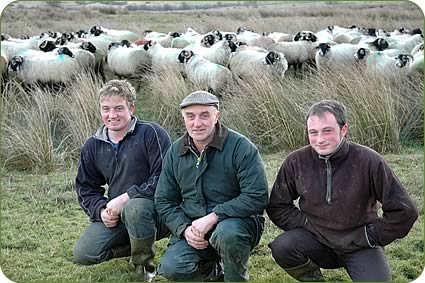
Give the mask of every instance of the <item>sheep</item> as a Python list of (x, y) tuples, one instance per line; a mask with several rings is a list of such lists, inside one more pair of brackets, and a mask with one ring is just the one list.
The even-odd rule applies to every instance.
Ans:
[(180, 37), (173, 38), (171, 42), (171, 48), (183, 48), (192, 44), (194, 44), (194, 41), (187, 39), (184, 38), (180, 36)]
[(268, 50), (278, 52), (280, 52), (284, 54), (289, 66), (293, 66), (295, 72), (301, 68), (303, 63), (305, 63), (309, 60), (315, 60), (315, 53), (316, 49), (315, 48), (318, 44), (312, 41), (300, 40), (301, 41), (283, 42), (278, 42), (273, 44), (269, 46)]
[(370, 74), (380, 77), (393, 77), (401, 75), (407, 75), (409, 71), (410, 66), (413, 60), (413, 56), (409, 54), (400, 54), (396, 56), (389, 56), (381, 52), (371, 52), (367, 49), (364, 49), (360, 50), (360, 48), (356, 57), (359, 57), (359, 52), (363, 54), (360, 58), (365, 61), (366, 67), (366, 71)]
[(279, 53), (272, 51), (266, 53), (248, 49), (246, 50), (240, 50), (232, 55), (229, 63), (229, 67), (235, 78), (246, 79), (275, 79), (279, 80), (283, 78), (288, 66), (288, 64), (283, 53)]
[(157, 33), (151, 32), (152, 33), (148, 33), (144, 38), (144, 39), (149, 41), (149, 40), (153, 41), (158, 42), (164, 47), (171, 47), (171, 43), (174, 38), (176, 38), (180, 37), (180, 34), (177, 32), (170, 32), (170, 33), (159, 36), (153, 36), (156, 34), (160, 35), (159, 34), (161, 33)]
[(8, 59), (10, 59), (15, 56), (29, 49), (38, 50), (39, 50), (39, 40), (38, 36), (26, 40), (22, 40), (20, 39), (15, 41), (14, 39), (13, 41), (5, 40), (1, 41), (1, 48)]
[(412, 49), (411, 54), (412, 55), (414, 56), (416, 53), (421, 52), (423, 53), (424, 51), (424, 43), (420, 43), (418, 44)]
[(183, 70), (182, 66), (177, 59), (178, 55), (181, 53), (182, 49), (176, 48), (165, 48), (157, 42), (149, 41), (142, 47), (152, 56), (152, 70), (155, 72), (160, 72), (164, 69), (173, 68), (180, 72), (184, 71)]
[(214, 63), (219, 64), (223, 66), (227, 66), (229, 62), (231, 54), (236, 51), (237, 45), (231, 41), (228, 40), (224, 41), (220, 41), (209, 48), (200, 46), (193, 46), (185, 48), (185, 49), (193, 51), (195, 54), (199, 55), (208, 60)]
[(80, 68), (78, 63), (73, 56), (72, 52), (66, 47), (61, 47), (53, 52), (41, 53), (41, 56), (15, 56), (8, 62), (8, 72), (9, 76), (27, 84), (42, 83), (66, 83), (71, 81), (75, 75), (79, 74)]
[(288, 41), (292, 41), (293, 37), (289, 34), (288, 33), (276, 32), (264, 32), (263, 35), (271, 38), (275, 41), (273, 42)]
[(411, 36), (408, 38), (400, 40), (395, 40), (390, 42), (389, 44), (389, 48), (399, 49), (405, 53), (409, 53), (410, 54), (417, 44), (423, 43), (423, 39), (420, 34), (416, 34), (412, 36)]
[(127, 77), (129, 78), (138, 77), (150, 69), (151, 65), (151, 56), (142, 46), (128, 47), (124, 44), (118, 43), (111, 43), (108, 53), (107, 58), (107, 66), (111, 72), (120, 77)]
[(411, 54), (413, 57), (413, 62), (410, 64), (409, 69), (409, 75), (419, 74), (422, 75), (424, 74), (424, 44), (422, 43), (415, 46), (416, 47), (412, 50)]
[(1, 50), (0, 65), (2, 81), (5, 81), (7, 73), (7, 69), (8, 61), (7, 57), (3, 50)]
[(418, 74), (423, 75), (424, 73), (424, 53), (422, 52), (417, 52), (413, 57), (413, 62), (410, 64), (408, 72), (410, 76), (411, 75)]
[(177, 37), (171, 40), (171, 47), (174, 48), (183, 48), (190, 45), (194, 45), (200, 43), (202, 39), (204, 36), (189, 27), (189, 28), (186, 29), (184, 33), (180, 34), (180, 37)]
[(248, 29), (247, 29), (240, 27), (237, 31), (237, 40), (240, 41), (246, 42), (248, 45), (252, 45), (251, 43), (255, 40), (261, 37), (262, 37), (262, 35), (258, 33), (256, 33)]
[(97, 36), (102, 35), (100, 34), (106, 35), (112, 38), (112, 41), (118, 41), (127, 40), (133, 42), (140, 38), (139, 37), (136, 33), (126, 30), (122, 30), (108, 29), (104, 27), (98, 26), (93, 26), (90, 30), (90, 34)]
[(367, 48), (372, 51), (382, 51), (386, 49), (389, 49), (389, 45), (390, 46), (387, 40), (383, 38), (377, 38), (372, 41), (361, 41), (357, 44), (359, 47), (360, 48)]
[(226, 67), (211, 62), (198, 55), (194, 54), (194, 52), (189, 50), (184, 50), (179, 54), (178, 59), (180, 63), (184, 64), (184, 69), (187, 77), (191, 82), (200, 87), (205, 89), (218, 96), (221, 96), (221, 93), (226, 90), (229, 84), (232, 80), (232, 74), (230, 70)]
[(327, 43), (321, 43), (316, 47), (317, 51), (315, 56), (315, 60), (317, 67), (318, 71), (331, 70), (340, 70), (349, 66), (355, 66), (359, 59), (355, 55), (359, 49), (358, 45), (347, 44), (349, 43), (344, 43), (332, 46)]

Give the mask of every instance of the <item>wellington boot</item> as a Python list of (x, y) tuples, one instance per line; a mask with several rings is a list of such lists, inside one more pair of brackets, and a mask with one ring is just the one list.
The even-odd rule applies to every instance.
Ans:
[(126, 257), (131, 255), (131, 249), (130, 245), (124, 245), (126, 246), (121, 246), (115, 247), (111, 249), (113, 254), (113, 256), (111, 257), (115, 258)]
[(131, 260), (135, 267), (135, 274), (138, 281), (152, 282), (156, 275), (156, 268), (154, 263), (155, 251), (155, 236), (147, 239), (138, 239), (130, 236), (131, 250)]
[(294, 278), (298, 280), (299, 281), (316, 282), (321, 281), (319, 282), (325, 281), (323, 276), (320, 270), (320, 267), (310, 259), (308, 259), (307, 262), (299, 266), (288, 268), (284, 268), (285, 271)]

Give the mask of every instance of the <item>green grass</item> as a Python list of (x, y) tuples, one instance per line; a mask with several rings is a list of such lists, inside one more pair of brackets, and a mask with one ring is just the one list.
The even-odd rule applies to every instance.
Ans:
[[(88, 219), (78, 204), (73, 187), (76, 168), (73, 166), (65, 170), (54, 171), (46, 175), (15, 172), (3, 172), (1, 179), (1, 267), (4, 274), (10, 279), (17, 282), (25, 281), (64, 282), (132, 282), (132, 269), (128, 258), (115, 259), (95, 266), (79, 266), (71, 263), (73, 246), (88, 223)], [(393, 280), (399, 282), (409, 282), (418, 277), (423, 269), (423, 226), (423, 153), (421, 148), (402, 148), (402, 154), (385, 155), (387, 160), (415, 201), (420, 213), (418, 221), (405, 239), (398, 240), (386, 247), (386, 253), (393, 271)], [(281, 233), (268, 219), (262, 239), (251, 256), (249, 269), (251, 281), (266, 282), (294, 281), (273, 261), (267, 244)], [(288, 152), (281, 152), (272, 154), (263, 155), (270, 187), (272, 186), (275, 176)], [(350, 280), (344, 269), (322, 271), (328, 281), (345, 281)], [(164, 239), (157, 243), (157, 263), (164, 251), (168, 240)], [(164, 277), (158, 276), (156, 281), (165, 281)]]

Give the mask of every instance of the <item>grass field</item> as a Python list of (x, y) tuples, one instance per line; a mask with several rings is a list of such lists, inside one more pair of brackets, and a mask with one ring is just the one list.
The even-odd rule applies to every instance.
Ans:
[[(76, 266), (71, 262), (73, 246), (88, 223), (88, 219), (77, 203), (73, 185), (75, 174), (75, 168), (69, 168), (45, 175), (10, 172), (2, 174), (1, 181), (2, 194), (1, 203), (1, 244), (1, 268), (5, 275), (14, 282), (31, 281), (56, 282), (106, 282), (131, 281), (132, 270), (128, 262), (129, 258), (116, 259), (94, 266)], [(387, 246), (386, 251), (393, 273), (393, 280), (397, 282), (408, 282), (419, 277), (423, 268), (423, 248), (424, 220), (422, 213), (407, 237)], [(387, 160), (408, 190), (419, 210), (423, 212), (423, 154), (421, 148), (407, 148), (402, 155), (385, 155)], [(281, 232), (267, 220), (266, 228), (261, 241), (250, 258), (250, 273), (252, 281), (265, 282), (282, 282), (294, 281), (274, 263), (267, 244)], [(287, 152), (281, 152), (264, 156), (270, 186), (274, 183), (274, 178)], [(350, 279), (342, 268), (337, 270), (324, 270), (324, 277), (330, 281), (346, 281)], [(162, 240), (157, 243), (158, 250), (156, 261), (157, 263), (166, 245), (166, 240)], [(159, 275), (157, 281), (165, 281)]]
[[(25, 154), (12, 156), (12, 163), (1, 160), (1, 196), (0, 205), (1, 249), (0, 268), (10, 280), (17, 282), (133, 282), (129, 258), (116, 259), (94, 266), (78, 266), (71, 263), (73, 246), (88, 223), (88, 219), (78, 204), (73, 186), (79, 146), (100, 122), (95, 118), (97, 106), (94, 102), (90, 109), (88, 131), (72, 132), (65, 137), (80, 141), (72, 149), (69, 159), (61, 160), (65, 153), (53, 150), (54, 156), (49, 159), (35, 159), (34, 163), (27, 161)], [(302, 30), (317, 31), (331, 25), (350, 26), (354, 24), (367, 27), (376, 26), (389, 30), (404, 26), (410, 28), (423, 27), (424, 14), (416, 5), (408, 1), (374, 2), (340, 1), (301, 2), (287, 1), (234, 1), (236, 6), (204, 10), (154, 11), (139, 11), (123, 10), (113, 4), (106, 7), (85, 6), (89, 1), (75, 3), (16, 1), (1, 14), (1, 31), (16, 37), (23, 35), (34, 35), (46, 30), (74, 31), (100, 25), (110, 28), (131, 30), (141, 35), (146, 28), (162, 32), (181, 31), (189, 25), (202, 33), (214, 29), (234, 31), (240, 26), (247, 26), (257, 31), (282, 31), (292, 33)], [(423, 77), (417, 81), (385, 82), (383, 91), (378, 81), (339, 77), (335, 84), (332, 76), (323, 78), (313, 76), (303, 81), (290, 76), (278, 90), (288, 96), (278, 99), (288, 112), (292, 106), (304, 106), (316, 99), (332, 97), (341, 98), (360, 114), (374, 118), (382, 111), (384, 119), (387, 115), (385, 97), (398, 98), (391, 102), (404, 112), (393, 121), (411, 123), (409, 114), (418, 111), (416, 124), (410, 127), (405, 125), (405, 131), (391, 128), (394, 122), (376, 119), (373, 125), (366, 119), (359, 119), (351, 129), (363, 140), (371, 140), (373, 127), (383, 125), (384, 135), (392, 135), (390, 139), (377, 141), (381, 150), (387, 152), (384, 156), (409, 192), (421, 213), (408, 236), (385, 247), (395, 282), (411, 282), (422, 273), (424, 266), (423, 178), (424, 174), (423, 145)], [(71, 114), (71, 107), (77, 113), (66, 121), (80, 131), (79, 119), (84, 109), (79, 106), (80, 98), (86, 94), (84, 103), (89, 103), (95, 84), (85, 85), (78, 80), (67, 98), (48, 93), (40, 96), (52, 100), (39, 108), (30, 108), (38, 96), (26, 97), (20, 101), (24, 110), (38, 115), (21, 117), (24, 122), (14, 132), (36, 156), (46, 142), (35, 143), (37, 131), (30, 129), (34, 124), (45, 130), (44, 113), (55, 115), (59, 113)], [(167, 103), (172, 105), (159, 110), (166, 114), (171, 113), (180, 97), (191, 89), (183, 84), (176, 88), (166, 77), (157, 76), (139, 92), (136, 113), (140, 118), (152, 120), (171, 127), (181, 127), (179, 112), (166, 116), (167, 122), (153, 111)], [(273, 261), (267, 244), (282, 232), (267, 220), (262, 239), (250, 258), (251, 282), (285, 282), (294, 281)], [(262, 98), (253, 97), (265, 87), (254, 82), (242, 90), (251, 95), (248, 99), (239, 96), (226, 110), (225, 117), (230, 123), (237, 118), (250, 121), (255, 119), (253, 108)], [(270, 188), (277, 172), (288, 151), (275, 149), (262, 152)], [(21, 149), (21, 144), (5, 143), (5, 109), (20, 112), (17, 105), (5, 105), (2, 98), (1, 158), (11, 149)], [(161, 8), (215, 2), (211, 1), (129, 1), (132, 5), (144, 3), (155, 4)], [(344, 269), (322, 271), (328, 281), (350, 281)], [(260, 133), (270, 139), (273, 145), (289, 141), (289, 135), (280, 127), (271, 136)], [(167, 241), (162, 239), (158, 244), (157, 262), (164, 251)], [(301, 135), (293, 132), (294, 144), (303, 139), (304, 130)], [(414, 139), (403, 139), (404, 132), (413, 133)], [(246, 124), (247, 135), (255, 130)], [(254, 140), (261, 146), (263, 135)], [(153, 97), (161, 92), (171, 96)], [(60, 125), (49, 130), (63, 130)], [(349, 95), (364, 95), (355, 99)], [(159, 275), (156, 281), (166, 281)], [(288, 114), (284, 118), (295, 120)], [(288, 99), (297, 100), (293, 105)]]

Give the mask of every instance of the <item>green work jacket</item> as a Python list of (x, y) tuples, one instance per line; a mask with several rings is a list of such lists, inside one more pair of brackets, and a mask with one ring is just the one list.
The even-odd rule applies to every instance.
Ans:
[(202, 153), (197, 153), (191, 145), (191, 139), (187, 133), (173, 143), (164, 160), (163, 167), (155, 195), (155, 205), (160, 217), (164, 218), (166, 224), (177, 238), (182, 238), (184, 230), (195, 220), (204, 216), (214, 211), (218, 217), (220, 221), (230, 217), (238, 218), (251, 217), (262, 214), (268, 203), (268, 186), (263, 162), (256, 146), (244, 136), (222, 125), (218, 122), (216, 126), (215, 137), (205, 148)]

